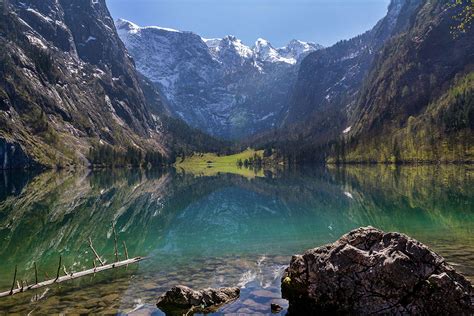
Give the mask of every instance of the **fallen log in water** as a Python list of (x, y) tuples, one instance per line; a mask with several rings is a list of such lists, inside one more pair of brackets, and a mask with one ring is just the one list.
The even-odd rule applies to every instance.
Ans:
[[(62, 261), (62, 256), (59, 256), (59, 262), (57, 270), (56, 278), (48, 280), (42, 282), (38, 282), (38, 273), (36, 263), (34, 263), (35, 275), (35, 284), (30, 285), (22, 279), (20, 283), (17, 279), (16, 281), (17, 273), (17, 267), (16, 265), (12, 285), (10, 291), (0, 292), (0, 298), (10, 296), (30, 290), (32, 290), (59, 283), (75, 279), (100, 272), (140, 262), (147, 258), (143, 257), (136, 257), (129, 260), (128, 251), (124, 240), (123, 243), (126, 259), (122, 261), (119, 261), (118, 248), (118, 241), (114, 223), (112, 223), (112, 227), (114, 235), (115, 262), (110, 264), (106, 265), (93, 246), (92, 240), (89, 236), (89, 246), (95, 256), (93, 263), (94, 268), (87, 270), (78, 272), (70, 273), (66, 270), (66, 267), (61, 265)], [(60, 276), (61, 266), (65, 274), (64, 276)], [(97, 267), (96, 264), (97, 259), (102, 266)], [(13, 288), (17, 282), (17, 289)]]
[[(0, 293), (0, 298), (9, 296), (28, 291), (63, 282), (76, 279), (82, 277), (89, 275), (93, 275), (97, 273), (112, 269), (117, 268), (131, 264), (137, 263), (145, 259), (145, 257), (137, 257), (125, 260), (97, 267), (87, 270), (69, 274), (64, 276), (57, 275), (56, 278), (38, 283), (26, 286), (22, 286), (15, 289), (12, 289), (8, 291)], [(15, 277), (16, 279), (16, 272)]]

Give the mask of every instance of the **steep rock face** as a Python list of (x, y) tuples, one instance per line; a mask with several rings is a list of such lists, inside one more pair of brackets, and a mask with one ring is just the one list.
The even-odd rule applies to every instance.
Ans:
[(0, 169), (6, 170), (7, 169), (16, 169), (26, 167), (30, 168), (36, 166), (36, 164), (24, 151), (18, 143), (9, 142), (8, 140), (0, 138)]
[(361, 35), (351, 39), (342, 41), (328, 48), (320, 50), (309, 55), (302, 62), (295, 87), (291, 97), (290, 105), (284, 123), (287, 128), (294, 124), (306, 123), (296, 128), (296, 133), (302, 133), (314, 143), (322, 140), (325, 142), (339, 134), (344, 130), (344, 125), (347, 120), (347, 112), (354, 105), (357, 95), (378, 51), (386, 41), (396, 34), (404, 31), (415, 14), (422, 0), (393, 0), (389, 6), (387, 15), (376, 24), (374, 28)]
[(221, 39), (205, 39), (193, 33), (158, 27), (140, 27), (128, 21), (118, 20), (116, 24), (120, 36), (135, 60), (139, 71), (157, 86), (164, 96), (173, 114), (193, 126), (217, 136), (232, 138), (248, 135), (277, 126), (281, 121), (282, 115), (286, 110), (289, 92), (295, 80), (299, 62), (305, 56), (321, 46), (294, 40), (285, 48), (273, 48), (269, 42), (260, 38), (252, 49), (233, 36), (228, 36)]
[[(352, 161), (474, 161), (474, 139), (472, 132), (474, 121), (473, 99), (474, 41), (474, 30), (469, 27), (465, 33), (453, 34), (452, 31), (459, 22), (455, 18), (457, 11), (449, 7), (445, 1), (431, 1), (425, 3), (411, 22), (408, 31), (392, 39), (385, 45), (376, 59), (351, 115), (348, 125), (353, 126), (347, 135), (348, 147), (344, 160)], [(349, 140), (357, 138), (357, 143)]]
[(260, 135), (252, 144), (278, 147), (279, 152), (289, 160), (345, 163), (350, 162), (381, 162), (390, 163), (413, 162), (474, 162), (474, 148), (473, 73), (474, 32), (472, 28), (459, 32), (457, 15), (471, 3), (463, 0), (455, 9), (444, 1), (392, 0), (388, 13), (371, 31), (351, 40), (339, 43), (334, 46), (311, 54), (303, 60), (295, 90), (284, 127), (277, 132)]
[(3, 14), (0, 24), (1, 65), (0, 70), (1, 129), (0, 134), (20, 144), (25, 151), (29, 152), (33, 159), (47, 165), (87, 164), (86, 155), (92, 143), (108, 144), (121, 148), (132, 147), (166, 153), (159, 118), (152, 116), (148, 110), (133, 64), (117, 34), (104, 0), (94, 1), (85, 0), (75, 1), (21, 1), (11, 0), (8, 7), (2, 7)]
[(472, 287), (469, 281), (459, 274), (438, 255), (419, 242), (399, 233), (386, 233), (371, 227), (355, 229), (332, 244), (311, 250), (302, 255), (294, 256), (283, 277), (282, 290), (283, 294), (290, 302), (289, 313), (297, 315), (319, 312), (325, 313), (378, 314), (468, 315), (473, 311), (470, 299)]

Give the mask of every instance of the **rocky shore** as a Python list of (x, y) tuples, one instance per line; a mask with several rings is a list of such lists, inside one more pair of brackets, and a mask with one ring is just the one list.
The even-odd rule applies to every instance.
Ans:
[[(474, 311), (471, 299), (474, 292), (471, 284), (465, 277), (458, 273), (440, 256), (421, 243), (403, 234), (397, 233), (386, 233), (371, 226), (354, 230), (343, 236), (334, 243), (306, 251), (303, 255), (294, 255), (281, 280), (282, 297), (289, 302), (288, 315), (340, 314), (363, 315), (369, 314), (400, 315), (410, 314), (435, 315), (472, 315)], [(196, 291), (184, 286), (176, 286), (159, 298), (157, 306), (168, 315), (175, 315), (216, 312), (226, 304), (231, 303), (238, 299), (240, 294), (240, 288), (207, 289)], [(271, 304), (268, 308), (268, 312), (279, 314), (284, 311), (279, 304)]]

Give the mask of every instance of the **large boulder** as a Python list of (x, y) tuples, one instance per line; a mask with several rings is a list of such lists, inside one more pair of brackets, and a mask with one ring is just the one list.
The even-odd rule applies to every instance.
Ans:
[(216, 312), (220, 307), (237, 299), (240, 294), (240, 289), (236, 287), (230, 288), (208, 289), (197, 291), (191, 289), (185, 286), (176, 286), (158, 298), (157, 306), (168, 315), (188, 315), (196, 313), (209, 313)]
[(469, 281), (459, 274), (440, 256), (421, 243), (401, 233), (385, 233), (372, 227), (357, 229), (343, 236), (335, 243), (309, 250), (302, 255), (294, 255), (282, 279), (282, 296), (289, 300), (289, 314), (333, 313), (350, 314), (415, 314), (438, 315), (470, 315), (473, 311), (470, 298), (472, 287)]

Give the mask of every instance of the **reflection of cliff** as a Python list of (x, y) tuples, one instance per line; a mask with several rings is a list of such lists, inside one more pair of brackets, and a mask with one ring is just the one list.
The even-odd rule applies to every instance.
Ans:
[(425, 226), (434, 226), (448, 228), (458, 227), (473, 220), (474, 216), (474, 170), (468, 166), (407, 166), (395, 168), (388, 166), (349, 166), (333, 171), (337, 179), (344, 184), (344, 190), (351, 194), (356, 203), (351, 207), (350, 216), (357, 222), (370, 222), (388, 230), (411, 226), (415, 222)]
[(225, 188), (220, 188), (185, 208), (172, 220), (167, 228), (164, 243), (163, 254), (190, 252), (202, 255), (217, 255), (222, 252), (267, 251), (289, 249), (297, 244), (314, 241), (311, 245), (332, 241), (353, 228), (370, 225), (393, 231), (400, 231), (422, 237), (432, 237), (437, 231), (424, 234), (430, 230), (456, 229), (456, 233), (465, 237), (469, 231), (469, 226), (462, 227), (465, 222), (472, 222), (472, 195), (466, 187), (471, 181), (468, 174), (463, 173), (462, 167), (454, 166), (450, 168), (438, 169), (431, 167), (388, 169), (384, 167), (349, 167), (339, 170), (329, 170), (322, 168), (304, 168), (300, 170), (285, 171), (272, 177), (249, 179), (231, 175), (224, 175), (214, 178), (228, 184)]
[[(21, 271), (31, 270), (34, 261), (54, 272), (60, 250), (67, 266), (75, 265), (74, 270), (91, 265), (91, 256), (86, 241), (90, 235), (97, 250), (109, 259), (113, 258), (113, 242), (111, 224), (115, 223), (120, 240), (126, 240), (130, 255), (154, 255), (170, 264), (174, 256), (217, 256), (248, 252), (289, 254), (295, 251), (333, 241), (355, 227), (371, 225), (387, 230), (401, 231), (420, 238), (420, 230), (440, 230), (451, 229), (467, 243), (466, 237), (473, 221), (473, 173), (464, 167), (403, 167), (396, 169), (385, 167), (347, 167), (343, 169), (304, 168), (300, 170), (284, 171), (271, 177), (248, 179), (235, 175), (224, 174), (211, 177), (195, 177), (172, 171), (164, 173), (125, 170), (96, 172), (90, 174), (46, 173), (16, 182), (13, 194), (4, 194), (0, 204), (0, 286), (10, 282), (12, 268), (17, 263)], [(12, 188), (10, 180), (4, 182), (4, 188)], [(436, 233), (425, 236), (424, 242)]]
[(181, 254), (186, 253), (190, 255), (213, 256), (243, 252), (266, 253), (278, 249), (288, 255), (296, 245), (311, 244), (316, 240), (330, 241), (337, 236), (332, 230), (337, 218), (349, 205), (348, 199), (340, 199), (342, 191), (331, 179), (326, 170), (312, 169), (311, 172), (286, 171), (273, 177), (248, 179), (234, 175), (222, 175), (213, 181), (221, 181), (227, 185), (222, 187), (217, 183), (218, 189), (182, 210), (180, 216), (175, 217), (168, 227), (164, 247), (158, 250), (164, 255)]
[(126, 240), (130, 255), (147, 255), (153, 248), (156, 241), (162, 238), (166, 225), (179, 210), (213, 190), (212, 186), (206, 185), (209, 179), (203, 179), (156, 172), (120, 171), (107, 171), (90, 174), (44, 173), (32, 179), (24, 180), (27, 184), (15, 195), (8, 196), (0, 202), (0, 280), (11, 279), (11, 268), (17, 263), (21, 271), (31, 269), (35, 260), (42, 267), (47, 267), (50, 274), (56, 264), (60, 251), (68, 267), (74, 265), (76, 271), (84, 267), (91, 267), (91, 256), (86, 241), (89, 236), (94, 240), (94, 244), (98, 251), (110, 259), (113, 258), (113, 239), (111, 235), (111, 224), (115, 222), (120, 240)]

